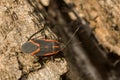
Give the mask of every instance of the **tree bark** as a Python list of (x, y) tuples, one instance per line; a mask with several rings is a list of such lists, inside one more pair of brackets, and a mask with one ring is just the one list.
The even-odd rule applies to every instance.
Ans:
[[(57, 30), (60, 32), (57, 34), (61, 35), (62, 38), (65, 44), (66, 43), (67, 45), (67, 41), (68, 41), (72, 38), (71, 42), (68, 47), (64, 50), (66, 50), (65, 55), (70, 68), (69, 74), (68, 75), (70, 79), (75, 80), (73, 79), (80, 80), (80, 79), (87, 80), (119, 80), (119, 55), (119, 42), (118, 44), (119, 39), (118, 38), (116, 39), (115, 37), (119, 37), (119, 31), (116, 31), (116, 28), (119, 29), (119, 27), (114, 25), (115, 29), (113, 29), (113, 23), (111, 17), (112, 19), (110, 12), (109, 8), (113, 3), (113, 5), (119, 2), (115, 1), (105, 1), (91, 0), (93, 1), (83, 0), (70, 1), (62, 0), (56, 0), (56, 3), (55, 1), (51, 1), (51, 7), (49, 7), (51, 11), (47, 12), (50, 14), (48, 15), (53, 15), (50, 12), (54, 11), (56, 14), (56, 16), (50, 16), (55, 18), (55, 20), (54, 21), (53, 18), (51, 20), (49, 16), (46, 17), (54, 24), (56, 28), (55, 30)], [(110, 39), (113, 41), (117, 41), (116, 45), (113, 46), (110, 41)], [(72, 36), (78, 28), (76, 27), (80, 27), (80, 28), (74, 37)], [(115, 25), (118, 25), (117, 21), (114, 21)], [(114, 9), (114, 7), (119, 7), (116, 5), (111, 9)], [(113, 20), (115, 19), (115, 15), (114, 14)], [(117, 10), (112, 10), (115, 11)], [(112, 15), (113, 17), (113, 12)], [(108, 39), (109, 36), (109, 41)]]
[[(39, 38), (43, 38), (42, 39), (46, 37), (49, 39), (56, 39), (55, 34), (50, 30), (49, 25), (46, 25), (46, 21), (42, 15), (45, 14), (40, 11), (41, 9), (42, 11), (42, 7), (39, 2), (37, 3), (33, 1), (27, 0), (1, 0), (0, 3), (0, 80), (59, 80), (61, 75), (62, 75), (67, 72), (67, 63), (63, 56), (59, 55), (59, 54), (54, 56), (53, 59), (55, 60), (50, 59), (50, 57), (47, 57), (41, 61), (43, 64), (42, 66), (40, 63), (40, 62), (33, 63), (36, 59), (36, 57), (29, 54), (23, 53), (21, 51), (21, 47), (23, 43), (25, 43), (30, 36), (37, 31), (41, 29), (45, 26), (47, 27), (43, 32), (38, 34), (36, 37), (39, 36)], [(37, 5), (38, 4), (39, 4), (39, 8), (33, 7)], [(32, 6), (33, 4), (34, 6)]]
[[(61, 79), (65, 80), (119, 80), (120, 72), (120, 67), (119, 69), (120, 64), (119, 61), (120, 49), (119, 43), (120, 45), (119, 37), (120, 39), (120, 30), (119, 23), (120, 25), (119, 12), (119, 8), (120, 0), (105, 0), (107, 1), (99, 0), (6, 0), (1, 0), (0, 3), (0, 57), (1, 55), (0, 62), (0, 80), (57, 80)], [(35, 61), (39, 57), (34, 56), (21, 52), (21, 47), (23, 43), (25, 43), (30, 36), (37, 31), (43, 29), (45, 26), (45, 29), (40, 33), (33, 37), (34, 38), (43, 39), (48, 38), (46, 39), (60, 40), (66, 44), (64, 51), (63, 49), (64, 54), (61, 52), (58, 54), (49, 57), (44, 57), (40, 60), (36, 62)], [(52, 61), (51, 57), (54, 59)]]

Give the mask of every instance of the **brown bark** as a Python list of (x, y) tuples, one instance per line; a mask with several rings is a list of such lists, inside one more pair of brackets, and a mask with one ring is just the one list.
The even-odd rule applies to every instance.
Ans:
[[(45, 36), (49, 39), (55, 39), (54, 35), (56, 35), (49, 29), (49, 25), (45, 25), (45, 21), (44, 18), (41, 13), (40, 8), (42, 9), (41, 5), (39, 3), (39, 10), (30, 5), (29, 1), (25, 0), (1, 0), (0, 3), (0, 80), (47, 80), (59, 80), (61, 75), (67, 72), (67, 64), (65, 59), (64, 58), (64, 57), (58, 55), (54, 56), (54, 61), (51, 60), (53, 59), (48, 59), (51, 57), (48, 57), (42, 61), (41, 62), (45, 63), (42, 65), (38, 62), (34, 63), (34, 59), (35, 61), (36, 57), (25, 53), (21, 53), (21, 45), (27, 41), (28, 37), (37, 31), (41, 29), (45, 26), (47, 26), (47, 28), (43, 32), (38, 34), (39, 38), (45, 38)], [(36, 5), (37, 4), (33, 2), (35, 1), (31, 1), (32, 5)]]
[(119, 11), (119, 4), (120, 4), (119, 0), (106, 0), (108, 1), (94, 0), (90, 1), (86, 0), (80, 0), (82, 1), (77, 2), (79, 1), (74, 2), (76, 5), (76, 9), (78, 12), (80, 16), (81, 14), (83, 18), (84, 17), (89, 23), (100, 45), (101, 45), (105, 48), (108, 49), (108, 52), (114, 52), (114, 53), (119, 55), (120, 54), (119, 47), (120, 47), (119, 44), (120, 44), (119, 39), (120, 35), (119, 30), (120, 21), (119, 16), (120, 12)]
[[(47, 18), (50, 20), (56, 25), (56, 30), (58, 30), (60, 35), (61, 35), (64, 42), (67, 43), (67, 40), (68, 42), (70, 38), (73, 38), (73, 39), (69, 45), (70, 46), (67, 46), (65, 55), (68, 61), (68, 62), (70, 69), (69, 76), (72, 80), (76, 79), (77, 80), (83, 79), (84, 80), (119, 80), (119, 55), (119, 43), (113, 46), (107, 39), (109, 36), (109, 40), (116, 40), (114, 37), (119, 37), (119, 35), (117, 36), (115, 36), (115, 34), (119, 34), (119, 31), (116, 31), (116, 29), (113, 29), (113, 22), (110, 20), (112, 20), (111, 17), (108, 21), (108, 16), (111, 16), (111, 14), (107, 13), (106, 10), (102, 9), (111, 6), (112, 3), (108, 5), (105, 4), (105, 3), (109, 3), (109, 1), (107, 2), (95, 0), (90, 1), (86, 0), (82, 1), (82, 0), (71, 1), (65, 2), (62, 0), (56, 0), (56, 2), (54, 1), (52, 2), (51, 0), (51, 8), (49, 14), (52, 15), (50, 12), (54, 11), (56, 13), (55, 20), (51, 19), (48, 15)], [(69, 36), (73, 34), (75, 34), (74, 33), (78, 26), (80, 29), (76, 34), (74, 37)], [(102, 6), (100, 6), (104, 4), (107, 6), (104, 7)], [(116, 2), (117, 4), (117, 1), (110, 1), (114, 3)], [(114, 25), (118, 25), (117, 21), (115, 21), (116, 24)], [(119, 30), (118, 26), (114, 26), (115, 27)], [(117, 39), (117, 40), (118, 43), (119, 39)], [(73, 22), (72, 24), (71, 26), (71, 22)], [(77, 44), (76, 45), (76, 46), (73, 45)], [(53, 17), (55, 16), (50, 16)], [(57, 16), (57, 20), (56, 18)], [(75, 24), (74, 22), (75, 20)], [(77, 21), (77, 25), (76, 23)], [(112, 34), (111, 32), (112, 30)], [(112, 53), (111, 51), (112, 49)], [(84, 60), (83, 58), (84, 56)], [(83, 61), (83, 65), (82, 63)]]
[[(120, 30), (119, 26), (120, 22), (119, 15), (119, 4), (120, 4), (119, 0), (49, 0), (11, 0), (5, 1), (7, 0), (1, 0), (0, 3), (0, 54), (1, 58), (0, 59), (0, 80), (59, 80), (62, 74), (63, 79), (74, 80), (119, 80), (119, 59), (120, 51), (119, 47), (120, 42), (119, 40), (120, 34)], [(67, 43), (71, 39), (70, 43), (67, 46), (64, 51), (64, 57), (63, 54), (52, 55), (53, 60), (49, 57), (42, 58), (42, 61), (34, 62), (36, 60), (36, 56), (32, 56), (21, 52), (21, 45), (26, 42), (31, 35), (44, 27), (46, 27), (44, 31), (34, 36), (40, 39), (43, 38), (58, 40), (59, 37), (61, 37), (62, 42)], [(73, 35), (78, 26), (80, 27), (78, 31)], [(45, 63), (42, 66), (41, 62)], [(55, 34), (52, 32), (54, 30)], [(68, 70), (69, 72), (65, 74)]]

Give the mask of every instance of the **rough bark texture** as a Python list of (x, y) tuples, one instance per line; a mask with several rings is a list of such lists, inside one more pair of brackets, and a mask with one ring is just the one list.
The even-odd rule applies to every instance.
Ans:
[[(65, 43), (71, 38), (73, 38), (73, 39), (67, 48), (65, 49), (67, 53), (65, 53), (70, 69), (69, 73), (68, 74), (69, 78), (73, 80), (75, 79), (78, 80), (82, 79), (85, 80), (119, 80), (119, 54), (115, 51), (114, 50), (115, 47), (108, 47), (108, 45), (104, 45), (104, 43), (112, 46), (106, 38), (106, 35), (112, 36), (110, 35), (115, 34), (114, 31), (110, 25), (112, 25), (112, 22), (109, 22), (107, 18), (105, 16), (107, 16), (110, 14), (107, 14), (106, 10), (103, 10), (103, 7), (101, 7), (98, 0), (94, 0), (90, 1), (86, 0), (67, 1), (65, 0), (65, 2), (62, 0), (56, 0), (56, 3), (55, 1), (51, 1), (51, 7), (49, 7), (51, 11), (48, 12), (50, 16), (51, 15), (52, 15), (51, 12), (55, 12), (56, 13), (55, 16), (51, 16), (51, 17), (55, 18), (55, 20), (51, 19), (48, 15), (47, 18), (55, 25), (56, 25), (56, 30), (58, 30), (60, 35), (61, 35)], [(78, 26), (80, 28), (74, 37), (70, 36), (70, 35), (74, 34), (74, 33)], [(96, 20), (99, 16), (100, 20), (98, 21)], [(107, 29), (104, 31), (99, 31), (102, 29)], [(96, 25), (91, 24), (91, 20), (92, 22)], [(107, 42), (102, 42), (104, 38), (104, 40)], [(96, 35), (99, 33), (101, 33), (100, 35)], [(110, 33), (112, 29), (112, 34)], [(100, 15), (104, 15), (104, 17), (103, 19), (103, 16)], [(104, 25), (105, 26), (100, 26), (100, 25)], [(109, 38), (112, 39), (113, 39), (113, 37)], [(105, 37), (103, 38), (103, 34)], [(92, 13), (90, 12), (95, 11)], [(62, 29), (61, 27), (62, 25)], [(98, 27), (99, 25), (99, 29)], [(112, 49), (112, 53), (111, 51)]]
[[(89, 25), (89, 26), (92, 30), (92, 32), (96, 38), (97, 39), (99, 48), (102, 46), (102, 50), (103, 48), (104, 52), (100, 52), (100, 53), (95, 51), (98, 49), (94, 47), (93, 49), (94, 51), (92, 53), (94, 54), (92, 55), (90, 51), (88, 54), (89, 54), (98, 62), (99, 62), (97, 65), (98, 65), (102, 67), (101, 71), (97, 66), (98, 73), (101, 74), (102, 70), (103, 69), (104, 72), (102, 74), (105, 76), (102, 76), (102, 79), (107, 80), (119, 80), (120, 78), (118, 77), (119, 73), (119, 56), (120, 52), (119, 53), (120, 47), (120, 41), (119, 43), (120, 35), (120, 29), (119, 25), (120, 23), (119, 14), (120, 4), (119, 0), (77, 0), (79, 1), (71, 0), (65, 0), (66, 3), (69, 4), (71, 3), (75, 5), (74, 10), (78, 15), (80, 17), (86, 21)], [(99, 65), (99, 63), (101, 62), (105, 62), (106, 64), (106, 59), (111, 63), (112, 61), (112, 65), (115, 69), (116, 70), (109, 69), (111, 70), (106, 71), (108, 67), (106, 68), (100, 65), (104, 64), (103, 63)], [(93, 47), (94, 43), (92, 44), (88, 44), (90, 43), (88, 42), (92, 40), (87, 41), (84, 37), (80, 37), (80, 32), (78, 37), (82, 38), (85, 41), (82, 41), (83, 45), (85, 45), (84, 42), (89, 45), (87, 45), (85, 46)], [(95, 77), (92, 78), (94, 79), (89, 78), (89, 80), (100, 80), (98, 79), (102, 80), (98, 77), (97, 76), (97, 75), (95, 72), (97, 79), (95, 79)], [(105, 59), (101, 58), (103, 57), (99, 55), (95, 55), (94, 52), (98, 53), (100, 54), (102, 53), (103, 56), (105, 56)], [(95, 63), (96, 62), (91, 61), (94, 63)], [(116, 66), (117, 61), (118, 63)], [(88, 30), (87, 33), (89, 33)], [(86, 35), (84, 34), (83, 34), (84, 36)], [(85, 47), (86, 49), (88, 48), (86, 47)], [(100, 57), (101, 61), (99, 59)], [(96, 66), (94, 64), (92, 65)], [(73, 18), (74, 20), (74, 15)], [(84, 24), (83, 26), (85, 27)], [(108, 61), (107, 63), (109, 63)], [(117, 69), (118, 71), (116, 71)], [(115, 55), (116, 54), (118, 55)], [(98, 59), (95, 59), (96, 58)]]
[[(45, 25), (45, 21), (40, 11), (37, 11), (37, 9), (34, 9), (34, 7), (30, 5), (29, 1), (25, 0), (1, 0), (0, 3), (0, 80), (59, 80), (61, 75), (67, 72), (67, 64), (65, 59), (63, 58), (65, 57), (58, 57), (56, 56), (53, 61), (50, 59), (46, 59), (46, 61), (43, 60), (43, 67), (44, 65), (43, 69), (41, 65), (39, 62), (34, 63), (34, 60), (37, 58), (28, 54), (22, 53), (21, 52), (20, 47), (21, 49), (21, 45), (27, 41), (28, 37), (37, 31), (41, 29), (45, 26), (49, 27), (50, 26)], [(41, 37), (38, 38), (45, 38), (46, 35), (48, 39), (55, 39), (55, 38), (52, 31), (48, 28), (47, 28), (44, 33), (40, 33), (37, 35)], [(35, 1), (30, 2), (34, 5), (37, 5), (33, 2)], [(40, 8), (40, 5), (39, 6)]]
[(120, 30), (119, 24), (120, 26), (120, 20), (119, 16), (120, 12), (119, 11), (120, 7), (119, 4), (120, 6), (120, 1), (118, 0), (91, 0), (93, 1), (87, 0), (82, 0), (76, 1), (72, 0), (74, 1), (70, 1), (76, 5), (76, 10), (80, 16), (84, 17), (89, 23), (96, 37), (99, 42), (99, 44), (103, 46), (105, 48), (109, 50), (109, 52), (113, 52), (119, 55), (120, 55), (120, 40), (119, 42), (120, 37), (120, 33), (119, 28)]
[[(120, 4), (120, 0), (49, 0), (1, 0), (0, 3), (0, 80), (59, 80), (62, 74), (63, 79), (74, 80), (120, 80), (120, 65), (119, 61), (120, 57), (119, 58), (120, 52), (120, 26), (119, 28), (120, 23), (119, 14)], [(35, 37), (42, 39), (44, 38), (57, 40), (61, 36), (62, 40), (65, 44), (72, 38), (71, 42), (67, 46), (64, 51), (65, 54), (59, 54), (52, 56), (53, 60), (49, 57), (42, 58), (43, 66), (40, 61), (34, 63), (36, 56), (32, 56), (21, 52), (21, 45), (26, 42), (29, 37), (34, 33), (45, 27), (46, 27), (44, 31), (36, 35)], [(74, 36), (73, 35), (78, 26), (80, 27)], [(58, 35), (57, 37), (52, 31), (52, 30)], [(69, 72), (65, 74), (68, 70)]]

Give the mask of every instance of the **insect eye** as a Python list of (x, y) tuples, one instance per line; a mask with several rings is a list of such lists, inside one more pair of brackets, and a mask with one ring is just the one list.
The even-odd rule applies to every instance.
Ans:
[(23, 44), (21, 48), (22, 52), (27, 53), (31, 53), (37, 49), (38, 47), (35, 45), (29, 42), (27, 42)]

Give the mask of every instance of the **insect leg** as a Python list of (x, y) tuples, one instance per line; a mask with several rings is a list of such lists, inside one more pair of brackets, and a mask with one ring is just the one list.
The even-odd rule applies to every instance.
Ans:
[(41, 69), (44, 68), (44, 63), (43, 56), (39, 56), (39, 57), (36, 56), (33, 62), (34, 63), (38, 63), (36, 62), (40, 63), (41, 67)]

